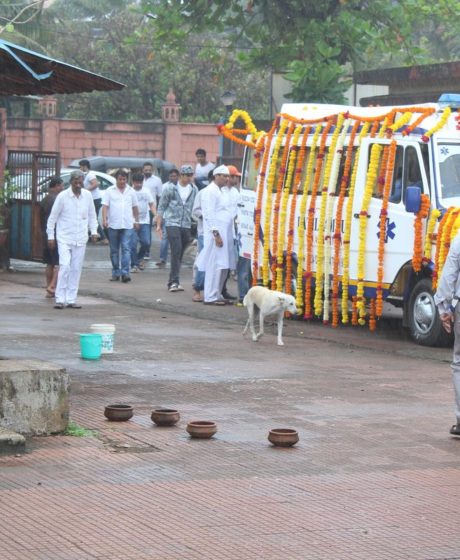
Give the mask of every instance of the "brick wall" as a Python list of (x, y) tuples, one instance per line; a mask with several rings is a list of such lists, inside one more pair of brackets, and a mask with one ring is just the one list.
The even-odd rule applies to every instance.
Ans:
[(204, 148), (208, 153), (208, 159), (215, 161), (219, 153), (220, 142), (215, 125), (196, 123), (170, 123), (146, 121), (135, 122), (90, 121), (55, 119), (41, 119), (9, 118), (7, 124), (6, 147), (12, 150), (36, 150), (61, 152), (62, 166), (68, 165), (72, 160), (95, 155), (103, 156), (156, 157), (167, 160), (179, 166), (185, 163), (194, 163), (196, 159), (194, 154), (197, 148)]

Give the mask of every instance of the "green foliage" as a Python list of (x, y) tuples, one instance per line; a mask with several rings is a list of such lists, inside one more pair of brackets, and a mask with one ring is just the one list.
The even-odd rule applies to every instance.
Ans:
[(97, 432), (93, 430), (90, 430), (80, 426), (76, 423), (70, 420), (66, 428), (62, 434), (67, 436), (82, 437), (97, 437)]
[[(251, 69), (263, 69), (288, 72), (287, 77), (293, 84), (290, 96), (295, 100), (316, 100), (341, 101), (346, 87), (346, 81), (355, 69), (434, 61), (439, 62), (439, 53), (443, 53), (443, 60), (450, 60), (453, 52), (457, 52), (460, 44), (457, 27), (460, 14), (460, 6), (457, 0), (443, 0), (435, 3), (430, 0), (402, 0), (398, 1), (378, 0), (367, 1), (353, 0), (325, 0), (321, 2), (310, 0), (228, 0), (224, 3), (220, 2), (189, 0), (169, 0), (165, 3), (154, 0), (142, 0), (143, 11), (154, 17), (152, 27), (155, 33), (160, 33), (164, 41), (178, 49), (191, 34), (198, 35), (206, 31), (218, 33), (222, 40), (241, 51), (240, 59)], [(169, 36), (167, 29), (175, 29), (174, 35)]]

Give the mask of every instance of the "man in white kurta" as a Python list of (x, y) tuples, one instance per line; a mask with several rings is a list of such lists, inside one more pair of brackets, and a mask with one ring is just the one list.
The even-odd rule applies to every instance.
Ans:
[(202, 204), (204, 247), (197, 259), (197, 268), (205, 272), (204, 299), (204, 304), (224, 305), (226, 302), (222, 295), (222, 289), (229, 270), (235, 268), (235, 257), (233, 241), (233, 216), (221, 189), (228, 184), (229, 176), (229, 169), (223, 165), (214, 169), (214, 180), (203, 193)]
[(48, 247), (53, 250), (57, 239), (59, 256), (59, 272), (55, 294), (56, 300), (55, 309), (69, 308), (81, 308), (76, 302), (79, 284), (89, 231), (93, 242), (97, 241), (97, 231), (98, 223), (91, 193), (83, 188), (84, 174), (80, 171), (74, 171), (71, 175), (69, 188), (61, 192), (56, 198), (47, 223)]

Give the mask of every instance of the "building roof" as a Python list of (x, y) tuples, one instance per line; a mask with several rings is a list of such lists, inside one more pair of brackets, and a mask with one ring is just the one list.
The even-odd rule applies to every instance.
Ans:
[(0, 95), (44, 95), (98, 91), (119, 90), (126, 86), (123, 84), (93, 73), (57, 60), (0, 39)]

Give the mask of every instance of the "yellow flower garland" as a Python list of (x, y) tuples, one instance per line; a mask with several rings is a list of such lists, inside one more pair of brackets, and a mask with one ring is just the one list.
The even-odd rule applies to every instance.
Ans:
[(348, 195), (348, 199), (345, 217), (343, 261), (342, 282), (342, 298), (341, 302), (342, 314), (342, 323), (346, 324), (349, 320), (348, 305), (349, 272), (350, 260), (350, 243), (354, 195), (357, 176), (358, 163), (360, 158), (361, 144), (362, 139), (367, 136), (371, 122), (367, 121), (364, 124), (358, 137), (358, 147), (356, 152)]
[(271, 223), (270, 240), (272, 245), (271, 250), (271, 289), (276, 290), (276, 273), (277, 265), (278, 243), (278, 234), (280, 223), (280, 212), (282, 191), (284, 182), (286, 177), (286, 173), (288, 158), (290, 151), (292, 135), (294, 131), (294, 123), (290, 122), (286, 135), (283, 149), (283, 153), (280, 166), (278, 173), (275, 199)]
[(269, 261), (270, 247), (270, 238), (269, 238), (271, 218), (272, 198), (273, 187), (275, 182), (278, 163), (279, 153), (285, 131), (289, 124), (288, 120), (282, 120), (280, 126), (271, 158), (269, 174), (267, 179), (266, 194), (263, 233), (264, 231), (263, 248), (262, 275), (263, 286), (269, 286), (269, 277), (270, 265)]
[(424, 142), (428, 142), (431, 136), (445, 126), (446, 123), (451, 113), (452, 112), (450, 107), (446, 107), (443, 112), (439, 121), (436, 125), (429, 130), (421, 137)]
[(424, 257), (427, 261), (431, 261), (432, 255), (432, 247), (434, 238), (433, 234), (437, 221), (441, 214), (441, 212), (437, 209), (432, 209), (429, 219), (428, 223), (425, 237), (424, 250)]
[(299, 309), (303, 309), (305, 305), (303, 283), (305, 269), (305, 252), (306, 222), (306, 210), (309, 191), (313, 176), (314, 164), (316, 160), (316, 153), (319, 136), (322, 130), (321, 124), (315, 128), (307, 164), (307, 168), (304, 180), (303, 189), (299, 212), (299, 222), (297, 230), (298, 240), (298, 260), (297, 275), (296, 298), (296, 304)]
[(330, 312), (330, 302), (329, 298), (331, 282), (330, 276), (331, 264), (331, 249), (333, 241), (332, 229), (332, 216), (335, 204), (336, 196), (335, 192), (345, 139), (350, 121), (343, 122), (343, 116), (340, 114), (337, 126), (342, 128), (335, 149), (335, 155), (332, 164), (329, 181), (328, 188), (326, 219), (324, 228), (325, 232), (324, 267), (324, 292), (323, 315), (323, 322), (328, 324)]
[[(284, 185), (282, 196), (280, 216), (280, 221), (278, 231), (278, 236), (277, 253), (276, 257), (277, 261), (276, 278), (276, 289), (279, 291), (283, 291), (283, 270), (284, 252), (286, 236), (286, 225), (287, 207), (296, 163), (299, 138), (302, 129), (302, 125), (297, 125), (294, 131), (290, 148), (288, 167), (287, 174)], [(290, 278), (285, 281), (290, 283)]]

